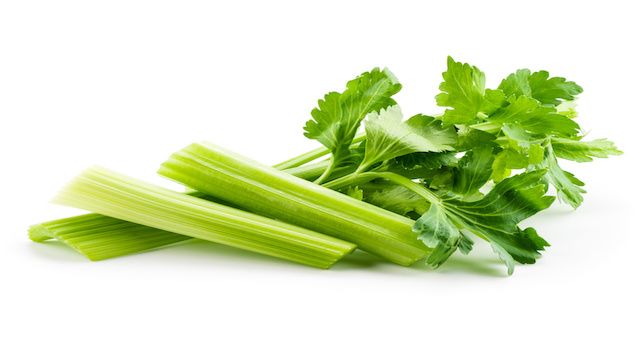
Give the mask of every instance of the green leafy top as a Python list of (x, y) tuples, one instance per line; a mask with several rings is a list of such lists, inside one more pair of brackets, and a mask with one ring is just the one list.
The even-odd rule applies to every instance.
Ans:
[(436, 96), (436, 101), (439, 106), (450, 107), (445, 112), (442, 118), (445, 124), (467, 124), (477, 122), (477, 117), (479, 113), (490, 114), (502, 105), (505, 97), (501, 90), (485, 90), (485, 77), (484, 73), (474, 66), (467, 64), (456, 62), (452, 57), (448, 57), (447, 62), (447, 71), (443, 73), (443, 81), (439, 88), (442, 92)]
[(410, 213), (423, 213), (430, 207), (427, 201), (422, 197), (403, 186), (389, 184), (380, 189), (376, 189), (367, 194), (366, 200), (370, 203), (388, 210), (402, 215), (406, 215)]
[(551, 146), (547, 146), (543, 162), (535, 168), (545, 168), (549, 171), (546, 180), (556, 188), (557, 196), (560, 201), (568, 204), (574, 208), (580, 207), (584, 199), (582, 194), (587, 192), (583, 187), (586, 184), (576, 177), (571, 173), (562, 169), (559, 164)]
[(518, 227), (518, 223), (536, 213), (549, 207), (553, 201), (553, 197), (545, 195), (547, 188), (541, 180), (546, 171), (540, 170), (520, 174), (502, 181), (482, 199), (472, 202), (468, 202), (452, 198), (446, 198), (440, 203), (432, 203), (430, 209), (416, 222), (414, 229), (427, 246), (435, 248), (434, 253), (427, 260), (432, 266), (438, 266), (455, 251), (464, 237), (462, 231), (468, 231), (488, 241), (512, 273), (515, 262), (526, 263), (533, 263), (547, 244), (532, 228), (522, 230)]
[[(574, 120), (576, 114), (573, 102), (583, 89), (574, 82), (561, 77), (551, 77), (547, 71), (532, 72), (527, 69), (518, 70), (501, 81), (498, 90), (504, 98), (498, 107), (486, 104), (498, 105), (499, 101), (488, 101), (492, 90), (484, 89), (484, 75), (477, 67), (455, 62), (449, 57), (443, 85), (450, 94), (438, 94), (438, 105), (452, 107), (466, 116), (452, 116), (447, 109), (442, 117), (444, 121), (458, 125), (459, 142), (457, 147), (459, 151), (469, 150), (484, 143), (498, 149), (493, 163), (491, 178), (497, 183), (510, 176), (512, 170), (521, 169), (529, 170), (546, 169), (544, 181), (554, 186), (561, 201), (577, 208), (583, 201), (584, 183), (573, 175), (560, 167), (559, 158), (580, 162), (590, 161), (595, 157), (605, 157), (622, 153), (609, 141), (602, 139), (591, 141), (582, 141), (581, 128)], [(456, 101), (449, 100), (455, 95)], [(494, 136), (493, 140), (487, 136)]]
[(579, 132), (579, 125), (571, 119), (556, 112), (555, 108), (551, 107), (545, 107), (538, 101), (532, 98), (525, 96), (520, 96), (511, 98), (508, 105), (499, 109), (487, 119), (487, 122), (499, 124), (508, 124), (519, 127), (522, 130), (531, 134), (547, 136), (552, 135), (566, 137), (575, 137)]
[(418, 152), (435, 152), (452, 151), (457, 140), (455, 130), (450, 127), (442, 127), (441, 122), (429, 116), (417, 115), (405, 122), (402, 121), (402, 113), (398, 105), (382, 110), (378, 113), (374, 112), (369, 114), (365, 122), (366, 138), (365, 156), (360, 168), (364, 169), (377, 162), (386, 161), (401, 156)]
[[(342, 94), (329, 94), (313, 114), (314, 119), (307, 124), (307, 137), (317, 138), (331, 150), (335, 160), (350, 156), (351, 160), (340, 169), (348, 168), (347, 174), (329, 177), (328, 187), (338, 189), (354, 197), (415, 220), (414, 230), (421, 241), (432, 249), (425, 261), (436, 268), (458, 250), (466, 255), (473, 247), (475, 237), (487, 241), (512, 273), (515, 263), (534, 263), (548, 243), (532, 228), (520, 228), (521, 221), (550, 206), (555, 197), (547, 195), (549, 185), (555, 187), (558, 199), (576, 208), (583, 202), (584, 182), (561, 167), (560, 160), (586, 162), (623, 153), (605, 138), (585, 142), (582, 130), (576, 121), (575, 100), (583, 88), (561, 77), (552, 77), (545, 71), (519, 70), (504, 78), (497, 89), (486, 88), (484, 73), (474, 66), (456, 61), (449, 57), (436, 100), (438, 105), (446, 108), (441, 116), (415, 115), (405, 122), (399, 108), (390, 97), (398, 91), (386, 80), (381, 80), (389, 91), (381, 91), (375, 106), (366, 106), (357, 111), (341, 111), (347, 102), (341, 98), (358, 98), (358, 92), (350, 87)], [(354, 148), (352, 140), (360, 121), (367, 114), (364, 141)], [(373, 77), (374, 70), (363, 77)]]
[(540, 71), (532, 73), (527, 69), (520, 69), (510, 75), (502, 81), (499, 87), (507, 96), (514, 95), (519, 96), (523, 95), (539, 101), (545, 105), (557, 105), (561, 103), (561, 99), (569, 101), (574, 100), (576, 95), (580, 94), (583, 90), (580, 86), (561, 77), (549, 77), (548, 71)]
[(312, 119), (307, 122), (304, 128), (306, 137), (317, 140), (332, 152), (335, 162), (339, 163), (349, 156), (349, 148), (361, 122), (367, 114), (397, 104), (391, 97), (401, 90), (401, 85), (390, 71), (386, 69), (382, 70), (375, 68), (369, 72), (365, 72), (347, 83), (346, 90), (341, 93), (331, 92), (325, 95), (323, 99), (318, 101), (318, 107), (312, 110), (311, 115)]
[(617, 148), (613, 142), (606, 139), (598, 139), (590, 141), (584, 141), (562, 138), (552, 138), (551, 142), (554, 153), (557, 157), (578, 162), (592, 162), (594, 157), (602, 158), (606, 158), (611, 155), (619, 155), (624, 153)]
[(483, 147), (479, 147), (467, 152), (460, 160), (454, 172), (454, 179), (452, 189), (453, 192), (461, 195), (465, 198), (471, 198), (481, 196), (479, 191), (487, 182), (490, 178), (492, 173), (492, 166), (495, 157), (493, 153), (493, 148), (488, 145)]

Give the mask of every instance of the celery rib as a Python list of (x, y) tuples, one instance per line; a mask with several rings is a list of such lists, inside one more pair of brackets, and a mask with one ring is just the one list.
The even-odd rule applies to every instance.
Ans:
[[(174, 233), (98, 214), (94, 213), (60, 219), (34, 225), (29, 228), (29, 238), (36, 242), (40, 242), (51, 239), (57, 239), (91, 260), (96, 261), (153, 250), (187, 241), (193, 238)], [(298, 177), (312, 180), (319, 176), (327, 165), (323, 162), (315, 163), (285, 170)], [(188, 195), (211, 200), (210, 196), (197, 192), (187, 192)]]
[(54, 238), (64, 243), (89, 259), (96, 261), (145, 251), (175, 244), (191, 239), (190, 237), (93, 213), (51, 221), (31, 226), (29, 230), (29, 238), (37, 243)]
[(192, 144), (173, 155), (159, 169), (160, 174), (202, 192), (213, 196), (255, 213), (275, 218), (357, 244), (359, 248), (401, 265), (410, 265), (429, 254), (429, 249), (417, 240), (416, 234), (412, 231), (413, 221), (404, 217), (274, 169), (208, 143)]
[(118, 219), (175, 233), (185, 236), (207, 240), (292, 261), (326, 269), (355, 248), (353, 244), (302, 228), (177, 192), (130, 178), (98, 167), (86, 170), (60, 192), (54, 201), (61, 204), (80, 208)]

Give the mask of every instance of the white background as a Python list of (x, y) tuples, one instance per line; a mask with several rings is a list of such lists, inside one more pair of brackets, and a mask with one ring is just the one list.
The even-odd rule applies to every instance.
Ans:
[[(3, 1), (0, 6), (0, 191), (0, 358), (215, 358), (442, 357), (597, 357), (638, 358), (639, 287), (638, 184), (638, 35), (640, 28), (633, 2), (606, 1), (594, 6), (583, 1), (471, 2), (286, 2), (128, 1)], [(154, 175), (158, 164), (172, 152), (196, 140), (208, 140), (271, 164), (317, 146), (302, 136), (302, 126), (320, 95), (343, 87), (346, 80), (375, 66), (388, 66), (405, 85), (397, 97), (406, 114), (438, 112), (433, 101), (447, 54), (484, 69), (491, 87), (515, 68), (545, 69), (578, 82), (586, 89), (579, 102), (580, 121), (592, 138), (609, 137), (625, 151), (625, 156), (569, 167), (587, 183), (586, 202), (576, 211), (558, 205), (529, 221), (553, 244), (536, 266), (518, 266), (512, 278), (481, 244), (471, 257), (456, 257), (438, 271), (390, 266), (361, 253), (325, 272), (207, 243), (197, 243), (93, 264), (60, 244), (31, 244), (25, 233), (30, 224), (80, 212), (47, 204), (58, 188), (86, 166), (98, 164), (159, 183), (168, 183)]]

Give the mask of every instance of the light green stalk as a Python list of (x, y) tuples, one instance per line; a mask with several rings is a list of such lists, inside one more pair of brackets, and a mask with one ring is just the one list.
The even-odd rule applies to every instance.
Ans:
[(91, 168), (81, 174), (61, 192), (55, 200), (56, 203), (80, 208), (123, 220), (172, 232), (186, 236), (202, 239), (321, 268), (327, 268), (355, 248), (353, 244), (299, 227), (177, 192), (130, 178), (101, 168)]
[[(91, 260), (102, 260), (146, 251), (186, 241), (189, 237), (129, 222), (95, 213), (59, 219), (31, 226), (29, 230), (29, 238), (36, 242), (40, 242), (54, 238), (64, 243)], [(284, 170), (300, 178), (312, 180), (320, 176), (327, 164), (326, 160)], [(193, 191), (185, 194), (211, 200), (206, 195)], [(341, 173), (345, 174), (349, 171), (348, 167), (335, 172), (338, 176)]]
[(136, 253), (183, 242), (190, 239), (190, 237), (97, 214), (88, 214), (56, 220), (31, 226), (29, 230), (29, 238), (36, 242), (42, 242), (54, 238), (64, 243), (92, 260), (101, 260)]
[(241, 208), (352, 242), (362, 249), (402, 265), (409, 265), (429, 254), (429, 249), (420, 242), (412, 229), (413, 221), (404, 217), (304, 180), (207, 143), (191, 145), (175, 154), (161, 166), (159, 173), (197, 190), (223, 200)]

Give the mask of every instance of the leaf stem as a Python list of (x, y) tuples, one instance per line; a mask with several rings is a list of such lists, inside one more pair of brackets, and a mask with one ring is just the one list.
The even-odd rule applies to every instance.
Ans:
[(502, 125), (500, 123), (490, 122), (483, 122), (475, 124), (469, 125), (470, 128), (487, 132), (492, 133), (496, 133), (500, 130)]
[[(329, 154), (330, 150), (326, 148), (322, 147), (310, 151), (299, 155), (290, 159), (275, 165), (273, 167), (280, 170), (284, 170), (293, 168), (298, 167), (305, 164)], [(361, 142), (365, 140), (366, 136), (365, 134), (359, 134), (354, 137), (352, 142), (352, 146), (357, 145)]]
[(375, 179), (385, 179), (402, 186), (421, 196), (432, 204), (441, 204), (443, 201), (428, 189), (413, 181), (403, 176), (390, 172), (366, 172), (364, 173), (355, 173), (332, 181), (324, 184), (323, 186), (336, 190), (345, 187), (369, 182)]
[(320, 176), (314, 182), (314, 183), (319, 184), (321, 184), (325, 182), (325, 181), (331, 174), (335, 168), (336, 164), (335, 158), (333, 155), (330, 160), (328, 165)]
[(326, 148), (322, 147), (313, 150), (302, 154), (280, 163), (272, 167), (280, 170), (284, 170), (293, 168), (298, 167), (305, 164), (322, 157), (330, 153), (330, 151)]

